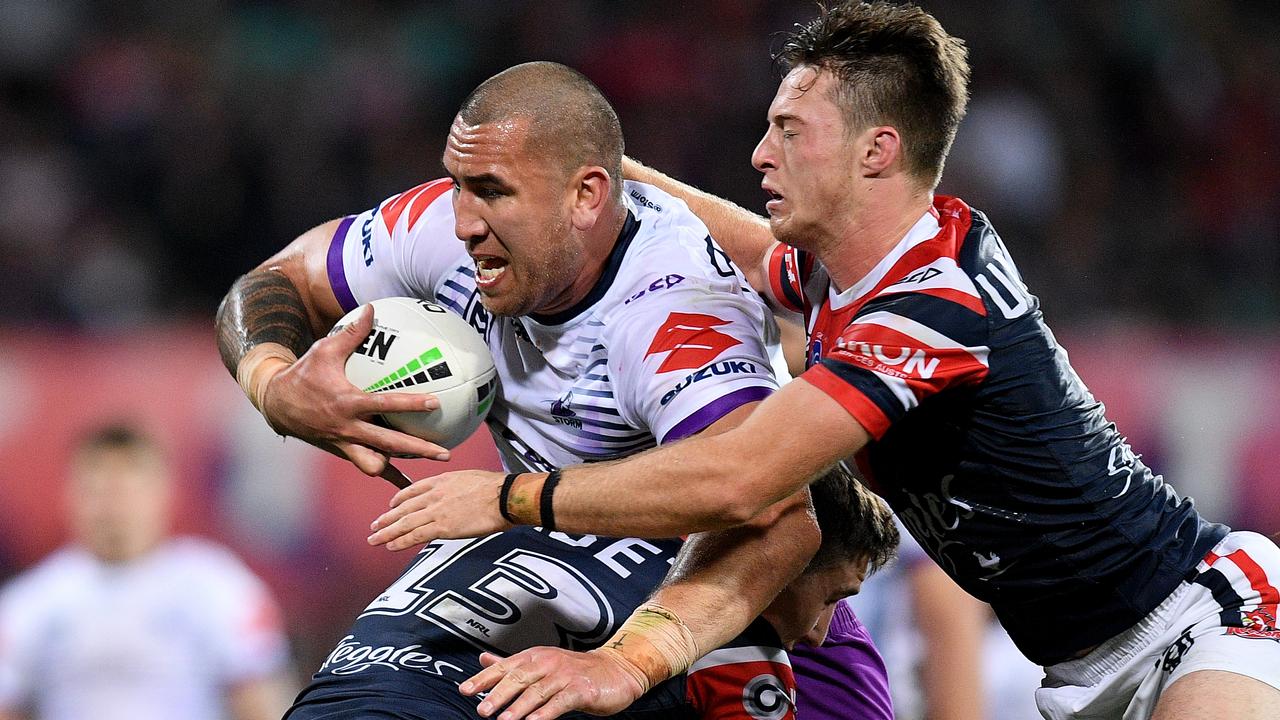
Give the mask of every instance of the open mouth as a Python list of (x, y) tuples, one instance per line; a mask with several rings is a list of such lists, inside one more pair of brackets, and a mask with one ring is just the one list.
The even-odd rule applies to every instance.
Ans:
[(767, 201), (765, 206), (767, 211), (771, 212), (780, 206), (784, 199), (783, 195), (767, 186), (762, 186), (769, 199)]
[(497, 283), (506, 272), (508, 265), (508, 261), (504, 259), (490, 256), (477, 256), (472, 258), (475, 263), (477, 284), (481, 287), (489, 287)]

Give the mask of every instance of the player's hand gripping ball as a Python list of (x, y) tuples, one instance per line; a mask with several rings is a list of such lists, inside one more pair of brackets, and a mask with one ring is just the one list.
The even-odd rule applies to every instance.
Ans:
[[(436, 304), (412, 298), (394, 297), (372, 301), (374, 315), (372, 332), (347, 360), (345, 370), (348, 381), (366, 392), (402, 392), (435, 394), (441, 407), (433, 412), (389, 413), (383, 416), (390, 427), (449, 448), (457, 446), (475, 431), (492, 405), (497, 388), (496, 370), (489, 350), (479, 333), (461, 318)], [(363, 306), (342, 317), (329, 334), (335, 333), (355, 320)]]

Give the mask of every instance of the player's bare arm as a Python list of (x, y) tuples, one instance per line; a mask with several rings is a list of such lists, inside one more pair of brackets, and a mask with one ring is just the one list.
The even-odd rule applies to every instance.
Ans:
[(765, 271), (765, 262), (776, 240), (773, 236), (767, 219), (731, 202), (684, 183), (628, 157), (623, 158), (623, 171), (626, 178), (654, 185), (686, 202), (691, 210), (702, 220), (718, 243), (743, 272), (751, 285), (756, 289), (767, 288), (768, 277)]
[[(819, 473), (864, 446), (870, 438), (866, 430), (826, 393), (802, 380), (790, 383), (761, 403), (740, 426), (717, 436), (698, 435), (621, 461), (574, 466), (557, 474), (559, 482), (547, 490), (555, 527), (564, 531), (624, 536), (663, 537), (741, 525), (798, 490)], [(422, 479), (393, 496), (390, 510), (374, 521), (369, 542), (396, 550), (442, 538), (470, 537), (511, 527), (496, 505), (505, 478), (501, 473), (469, 470)], [(541, 513), (548, 475), (530, 473), (517, 476), (508, 491), (507, 513), (519, 524), (546, 525)]]
[(326, 248), (338, 224), (334, 221), (309, 230), (276, 255), (236, 281), (221, 304), (217, 318), (219, 350), (225, 365), (241, 384), (250, 399), (277, 432), (296, 437), (345, 457), (369, 476), (381, 475), (403, 486), (405, 480), (388, 461), (393, 454), (447, 459), (447, 450), (431, 443), (372, 423), (369, 417), (384, 412), (433, 410), (436, 406), (434, 397), (393, 393), (365, 394), (345, 380), (344, 363), (371, 330), (372, 316), (368, 310), (360, 319), (329, 338), (323, 335), (342, 314), (324, 268)]
[[(545, 720), (574, 709), (603, 714), (619, 712), (657, 683), (686, 670), (698, 657), (732, 639), (768, 606), (779, 590), (800, 574), (822, 540), (811, 510), (808, 489), (803, 489), (771, 507), (742, 526), (690, 535), (660, 589), (630, 617), (604, 647), (584, 654), (557, 648), (532, 648), (502, 660), (494, 656), (482, 661), (486, 668), (460, 688), (466, 695), (489, 691), (478, 710), (486, 718), (504, 707), (503, 717)], [(709, 436), (736, 426), (753, 406), (743, 406), (703, 432)]]

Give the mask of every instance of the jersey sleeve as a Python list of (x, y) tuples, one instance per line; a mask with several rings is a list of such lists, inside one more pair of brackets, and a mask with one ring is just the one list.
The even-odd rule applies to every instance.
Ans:
[(452, 208), (449, 192), (453, 184), (447, 178), (428, 182), (389, 198), (368, 211), (342, 219), (330, 242), (326, 265), (331, 287), (344, 311), (349, 311), (362, 304), (379, 298), (400, 296), (434, 299), (434, 290), (441, 275), (453, 266), (465, 249), (454, 233)]
[(789, 660), (776, 635), (763, 619), (757, 619), (741, 636), (728, 644), (709, 653), (692, 665), (688, 672), (686, 686), (687, 700), (703, 720), (751, 720), (757, 718), (771, 718), (779, 720), (796, 720), (796, 682)]
[(832, 350), (799, 377), (831, 396), (877, 440), (900, 418), (925, 399), (949, 389), (980, 384), (987, 376), (989, 366), (988, 327), (984, 316), (961, 304), (942, 298), (916, 293), (890, 295), (868, 302), (842, 331)]
[(206, 632), (213, 664), (223, 682), (227, 684), (263, 677), (284, 670), (288, 663), (288, 648), (278, 606), (264, 584), (246, 567), (228, 551), (217, 549), (203, 554), (200, 560), (199, 582), (203, 585), (200, 592), (207, 625)]
[(806, 309), (804, 290), (807, 272), (811, 270), (812, 260), (807, 254), (798, 249), (780, 242), (775, 242), (766, 257), (767, 288), (765, 290), (776, 305), (793, 313), (803, 314)]
[(705, 278), (666, 275), (653, 277), (651, 285), (663, 284), (663, 291), (650, 293), (620, 308), (610, 320), (606, 340), (609, 344), (609, 371), (619, 391), (619, 409), (628, 423), (648, 428), (660, 444), (693, 435), (741, 405), (763, 399), (777, 388), (764, 335), (767, 309), (761, 301), (727, 280), (722, 288)]

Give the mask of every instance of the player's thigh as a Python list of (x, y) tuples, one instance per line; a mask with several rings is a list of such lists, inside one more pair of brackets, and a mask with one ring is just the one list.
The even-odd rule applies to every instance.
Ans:
[(1206, 718), (1230, 718), (1234, 720), (1273, 720), (1280, 716), (1280, 690), (1262, 681), (1232, 672), (1217, 670), (1202, 670), (1189, 673), (1176, 680), (1162, 693), (1150, 720), (1202, 720)]

